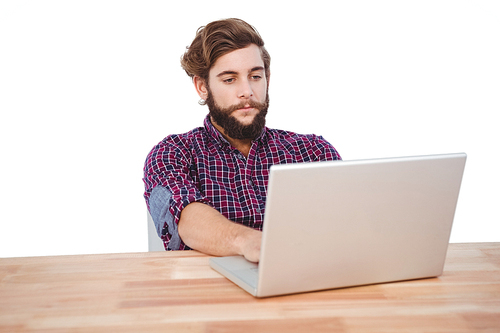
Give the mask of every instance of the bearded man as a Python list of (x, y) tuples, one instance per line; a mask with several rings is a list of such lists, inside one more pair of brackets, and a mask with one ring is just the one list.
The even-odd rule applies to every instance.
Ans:
[(212, 255), (241, 255), (256, 263), (259, 259), (269, 172), (270, 167), (275, 164), (336, 160), (341, 158), (334, 147), (320, 136), (296, 134), (292, 132), (267, 128), (265, 122), (269, 101), (268, 91), (270, 74), (270, 57), (258, 32), (246, 22), (238, 19), (227, 19), (213, 22), (198, 30), (195, 38), (182, 58), (181, 65), (192, 80), (202, 103), (210, 109), (203, 126), (183, 134), (168, 136), (152, 149), (147, 158), (144, 169), (145, 197), (147, 205), (166, 250), (194, 249)]

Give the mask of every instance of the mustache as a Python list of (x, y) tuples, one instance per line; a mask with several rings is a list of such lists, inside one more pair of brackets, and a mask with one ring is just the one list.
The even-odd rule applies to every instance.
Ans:
[(240, 109), (244, 108), (248, 106), (252, 108), (254, 108), (258, 110), (263, 110), (267, 108), (268, 107), (268, 103), (267, 101), (262, 103), (253, 100), (249, 100), (247, 101), (243, 101), (237, 104), (224, 108), (219, 107), (220, 111), (225, 112), (223, 113), (229, 114), (239, 109)]

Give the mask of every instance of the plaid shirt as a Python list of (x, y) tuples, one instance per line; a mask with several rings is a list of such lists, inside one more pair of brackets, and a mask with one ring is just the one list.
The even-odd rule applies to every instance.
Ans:
[[(178, 223), (182, 209), (192, 202), (203, 202), (218, 210), (221, 214), (230, 220), (262, 231), (265, 208), (269, 171), (270, 167), (275, 164), (336, 160), (341, 158), (335, 148), (320, 136), (312, 135), (301, 135), (294, 133), (265, 127), (260, 136), (253, 142), (247, 158), (230, 144), (213, 126), (208, 115), (204, 122), (204, 126), (183, 134), (168, 136), (152, 149), (147, 158), (144, 169), (145, 197), (149, 209), (151, 192), (158, 184), (171, 192), (170, 202), (165, 202), (174, 222)], [(162, 238), (166, 248), (172, 236), (165, 222), (162, 228)], [(180, 250), (187, 248), (181, 240)]]

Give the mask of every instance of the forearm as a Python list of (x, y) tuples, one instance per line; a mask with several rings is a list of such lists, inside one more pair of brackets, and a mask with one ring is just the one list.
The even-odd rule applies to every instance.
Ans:
[(248, 260), (257, 262), (259, 260), (261, 239), (261, 232), (233, 222), (227, 219), (216, 210), (205, 204), (197, 202), (193, 202), (184, 208), (181, 214), (178, 226), (178, 230), (180, 237), (186, 245), (201, 252), (217, 256), (240, 255), (245, 256)]

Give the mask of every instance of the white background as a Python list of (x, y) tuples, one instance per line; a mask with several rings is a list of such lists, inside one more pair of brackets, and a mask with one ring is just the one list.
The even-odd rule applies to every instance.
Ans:
[(179, 59), (193, 38), (198, 27), (218, 18), (239, 17), (254, 25), (260, 32), (272, 57), (271, 98), (268, 126), (304, 133), (321, 134), (337, 148), (344, 160), (455, 152), (467, 152), (468, 159), (451, 239), (455, 242), (500, 241), (499, 163), (500, 59), (500, 1), (277, 1), (177, 1), (23, 1), (2, 0), (0, 4), (0, 257), (147, 251), (146, 208), (143, 198), (142, 169), (145, 157), (151, 148), (168, 134), (185, 132), (201, 125), (207, 109), (197, 104), (198, 98), (190, 80), (180, 67)]

